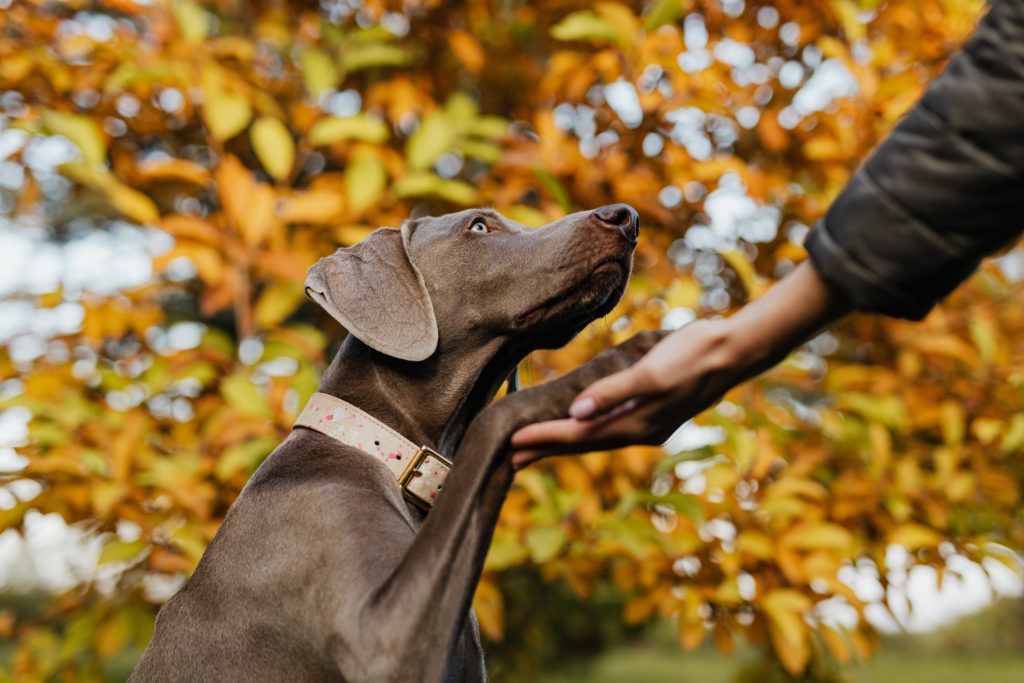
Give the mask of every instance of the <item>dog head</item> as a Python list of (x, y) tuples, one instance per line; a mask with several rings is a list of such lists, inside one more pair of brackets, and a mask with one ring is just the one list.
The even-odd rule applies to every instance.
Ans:
[(591, 321), (610, 312), (624, 292), (640, 227), (636, 210), (622, 203), (570, 215), (542, 228), (531, 229), (513, 222), (490, 209), (472, 209), (442, 216), (410, 220), (399, 229), (379, 229), (360, 242), (320, 260), (309, 270), (306, 293), (367, 347), (405, 361), (424, 361), (446, 345), (463, 346), (498, 339), (515, 340), (527, 350), (561, 347)]

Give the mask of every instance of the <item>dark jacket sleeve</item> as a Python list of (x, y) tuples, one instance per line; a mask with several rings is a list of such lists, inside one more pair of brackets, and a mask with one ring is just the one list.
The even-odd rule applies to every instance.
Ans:
[(928, 88), (925, 94), (855, 175), (808, 237), (806, 245), (813, 262), (825, 280), (846, 293), (857, 308), (912, 319), (922, 319), (935, 304), (971, 274), (983, 257), (1013, 242), (1024, 225), (1024, 0), (996, 0), (963, 51), (952, 59), (944, 72)]

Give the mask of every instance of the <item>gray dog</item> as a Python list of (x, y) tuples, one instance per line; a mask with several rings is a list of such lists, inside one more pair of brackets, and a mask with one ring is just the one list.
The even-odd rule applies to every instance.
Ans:
[[(384, 229), (318, 262), (309, 272), (306, 293), (350, 332), (294, 430), (259, 468), (232, 507), (187, 585), (161, 609), (152, 641), (131, 676), (132, 681), (242, 682), (355, 681), (486, 681), (482, 650), (470, 603), (500, 508), (513, 477), (506, 440), (516, 428), (530, 422), (562, 416), (577, 392), (598, 378), (631, 365), (659, 338), (643, 333), (558, 380), (509, 396), (483, 411), (517, 363), (533, 349), (561, 347), (594, 318), (607, 314), (620, 298), (629, 276), (639, 221), (633, 208), (620, 204), (574, 214), (541, 229), (526, 229), (487, 209), (408, 221), (400, 230)], [(455, 453), (452, 465), (441, 453)]]

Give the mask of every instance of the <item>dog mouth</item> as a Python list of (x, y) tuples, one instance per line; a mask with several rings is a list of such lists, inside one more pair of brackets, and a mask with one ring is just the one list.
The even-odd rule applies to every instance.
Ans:
[(515, 318), (515, 327), (521, 328), (540, 322), (546, 318), (552, 318), (560, 311), (571, 309), (578, 314), (570, 317), (577, 318), (581, 313), (587, 318), (586, 323), (609, 313), (624, 292), (630, 269), (631, 252), (626, 255), (611, 256), (600, 261), (588, 271), (586, 275), (561, 292), (545, 300)]

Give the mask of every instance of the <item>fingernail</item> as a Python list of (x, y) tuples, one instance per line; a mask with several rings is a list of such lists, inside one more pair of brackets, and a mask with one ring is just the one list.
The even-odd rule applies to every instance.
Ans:
[(593, 398), (587, 397), (575, 402), (571, 405), (568, 412), (571, 417), (578, 419), (583, 419), (589, 417), (595, 413), (597, 409), (597, 403)]

